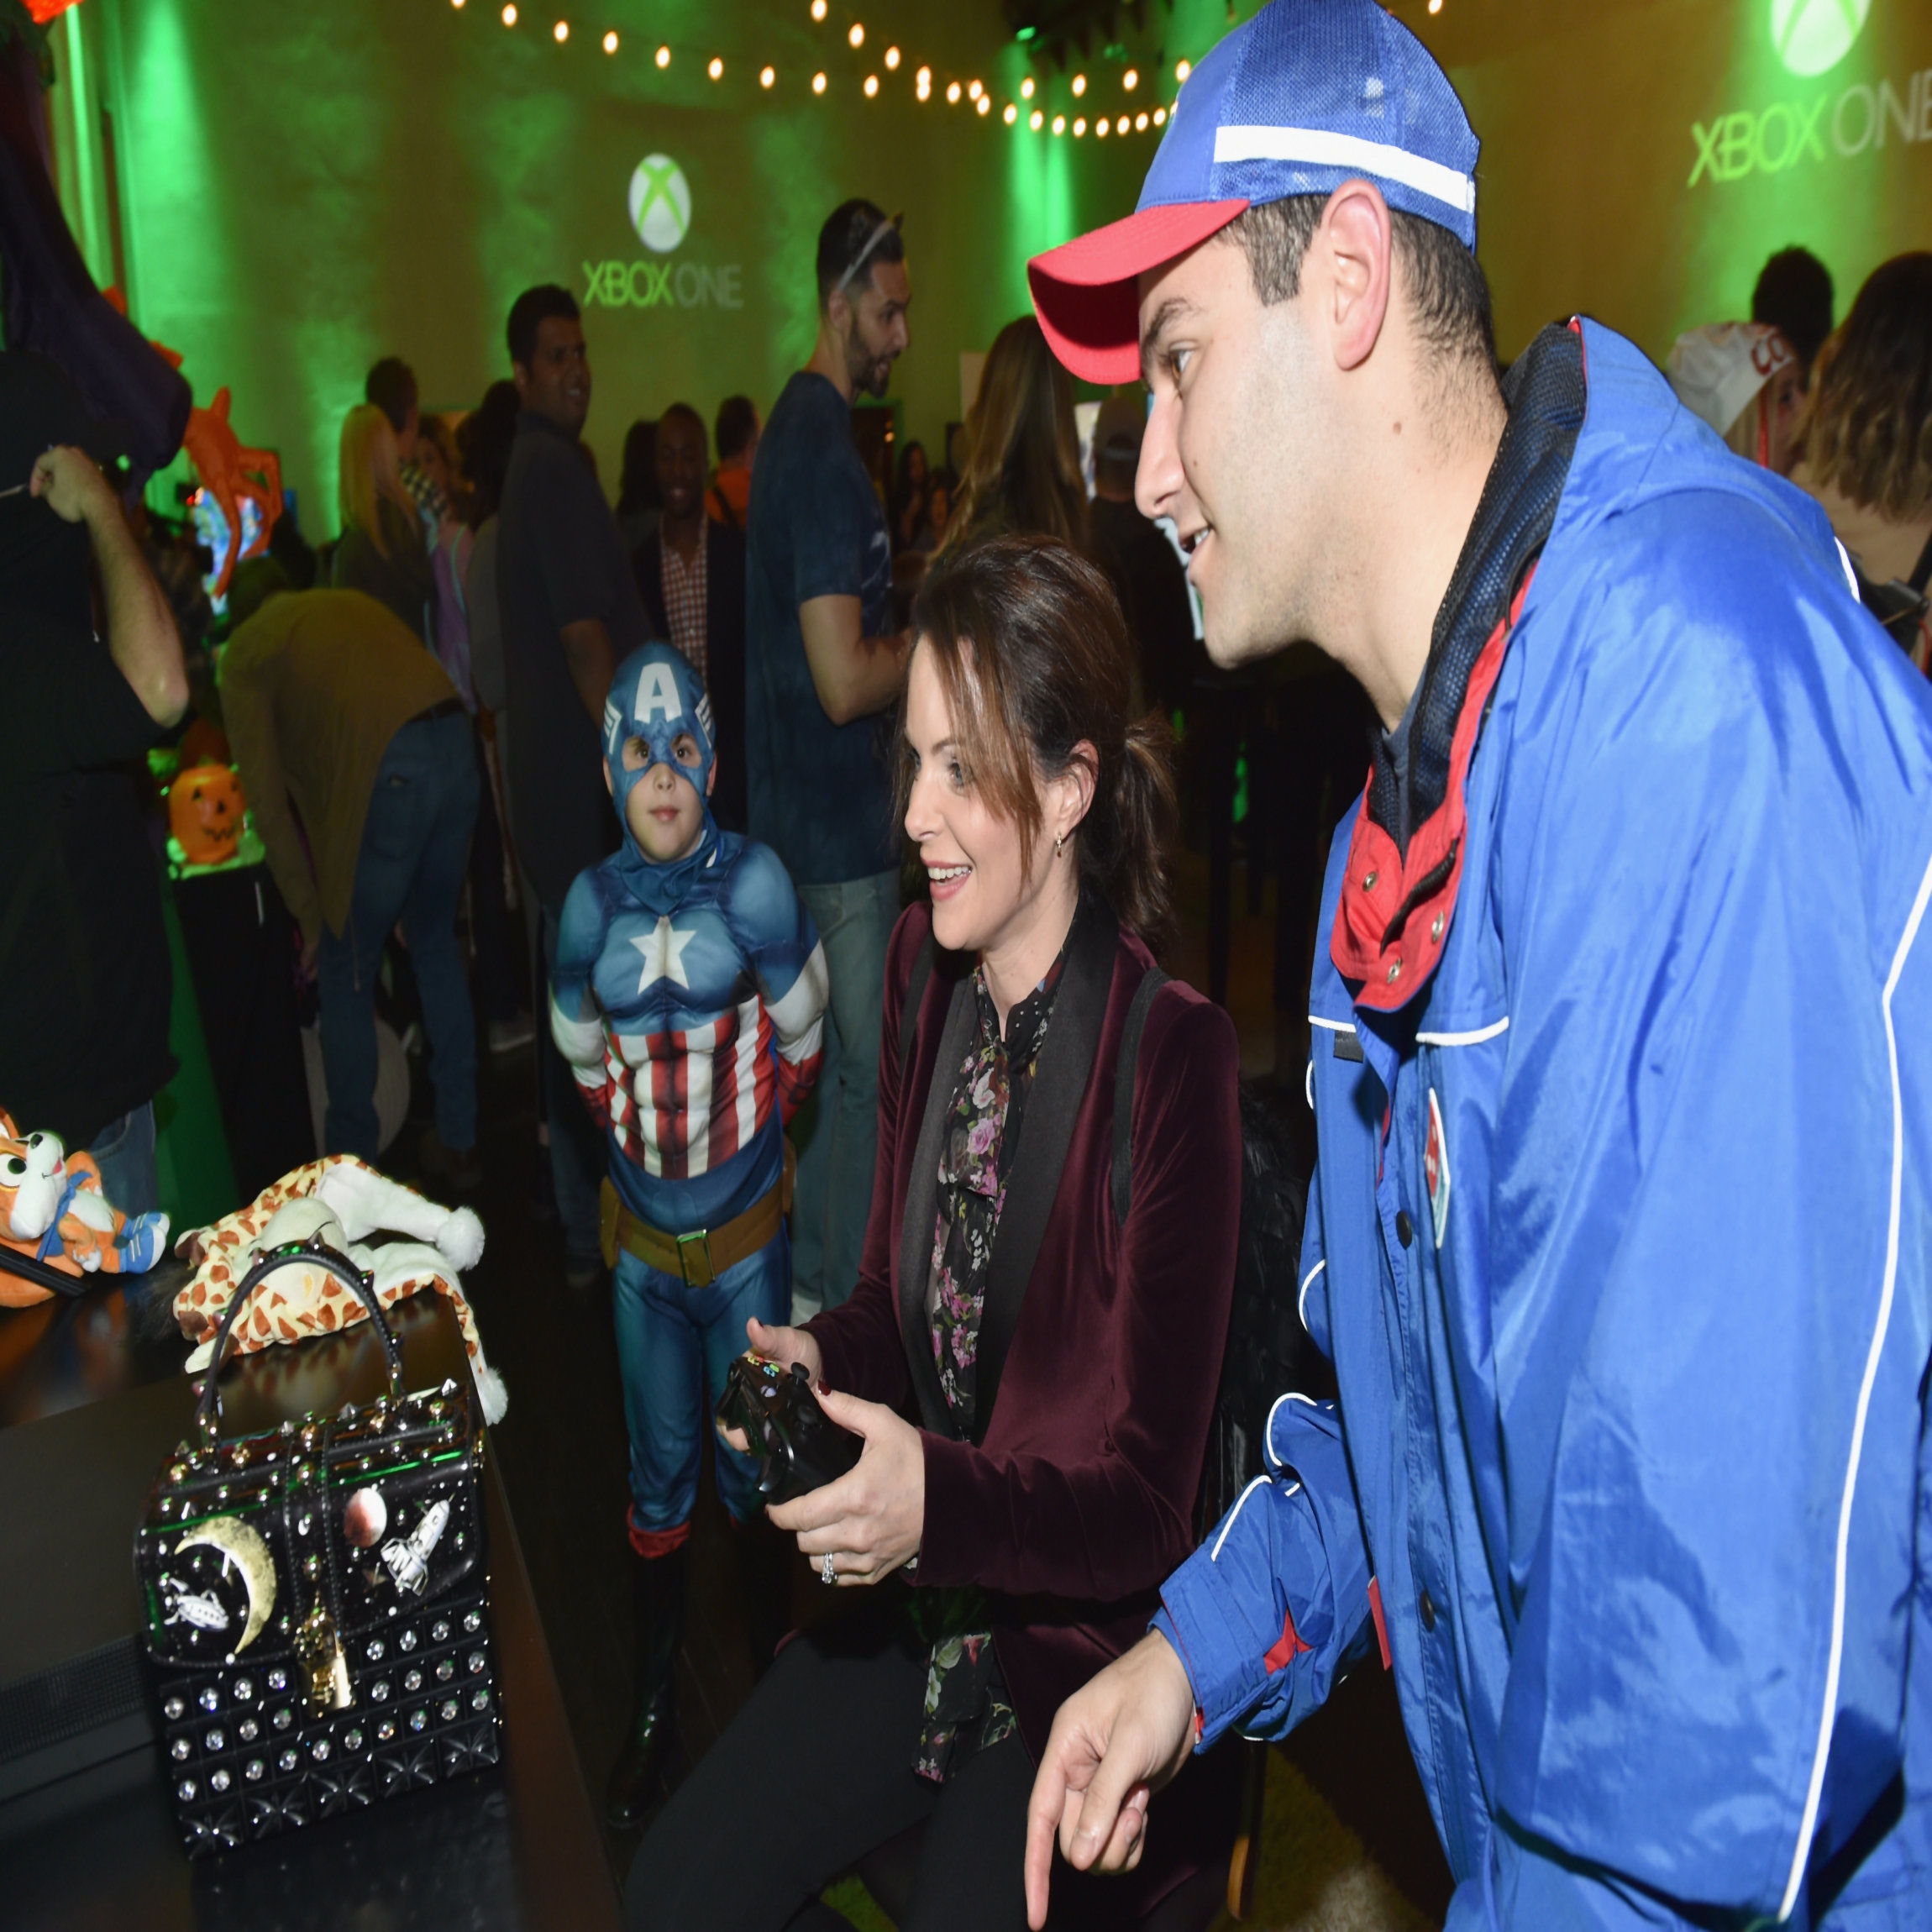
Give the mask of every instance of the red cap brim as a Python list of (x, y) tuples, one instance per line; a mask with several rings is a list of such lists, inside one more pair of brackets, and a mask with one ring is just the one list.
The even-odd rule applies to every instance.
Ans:
[(1243, 199), (1209, 202), (1189, 202), (1148, 207), (1033, 258), (1027, 270), (1036, 312), (1051, 349), (1072, 374), (1098, 385), (1118, 385), (1140, 378), (1137, 277), (1179, 256), (1222, 228), (1250, 205)]

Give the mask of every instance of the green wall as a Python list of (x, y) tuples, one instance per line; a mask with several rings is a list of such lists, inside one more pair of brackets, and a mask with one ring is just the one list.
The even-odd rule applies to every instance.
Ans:
[[(244, 439), (278, 447), (312, 538), (333, 533), (336, 431), (376, 355), (407, 356), (432, 407), (468, 407), (505, 367), (501, 318), (517, 290), (544, 279), (626, 297), (585, 309), (597, 387), (589, 436), (613, 492), (624, 427), (680, 396), (704, 411), (741, 388), (768, 405), (811, 341), (811, 249), (822, 214), (855, 192), (903, 211), (914, 289), (913, 345), (895, 377), (907, 431), (933, 446), (958, 408), (958, 360), (1024, 307), (1026, 256), (1131, 208), (1155, 138), (1058, 139), (942, 104), (947, 78), (980, 76), (1003, 103), (1027, 71), (989, 0), (947, 5), (839, 0), (815, 27), (803, 0), (762, 6), (607, 0), (559, 47), (549, 25), (573, 0), (543, 0), (506, 32), (492, 1), (85, 0), (55, 36), (64, 88), (109, 110), (113, 134), (89, 165), (78, 135), (63, 150), (62, 186), (97, 274), (108, 280), (117, 228), (137, 322), (180, 350), (200, 398), (228, 383)], [(1551, 318), (1586, 309), (1662, 356), (1681, 328), (1746, 312), (1756, 268), (1772, 249), (1801, 240), (1833, 268), (1843, 310), (1871, 267), (1903, 248), (1932, 246), (1932, 4), (1918, 0), (1467, 0), (1394, 4), (1449, 68), (1481, 136), (1479, 235), (1507, 355)], [(1173, 96), (1173, 60), (1200, 56), (1227, 28), (1227, 0), (1179, 0), (1082, 59), (1090, 89), (1075, 103), (1068, 74), (1046, 69), (1035, 102), (1049, 112), (1149, 108)], [(690, 184), (690, 226), (675, 252), (649, 255), (629, 223), (631, 171), (649, 153), (675, 159)], [(1820, 21), (1859, 24), (1840, 59), (1809, 73), (1805, 36)], [(936, 99), (915, 105), (910, 75), (921, 59), (935, 69)], [(855, 7), (869, 29), (862, 53), (843, 41)], [(896, 38), (909, 56), (895, 76), (877, 57)], [(662, 38), (677, 50), (661, 73), (648, 52)], [(614, 59), (596, 45), (607, 24), (624, 37)], [(754, 80), (766, 59), (781, 76), (769, 95)], [(710, 51), (728, 63), (719, 85), (702, 72)], [(816, 66), (831, 79), (822, 100), (805, 87)], [(858, 88), (866, 71), (885, 83), (872, 102)], [(1131, 96), (1121, 85), (1130, 60), (1145, 77)]]

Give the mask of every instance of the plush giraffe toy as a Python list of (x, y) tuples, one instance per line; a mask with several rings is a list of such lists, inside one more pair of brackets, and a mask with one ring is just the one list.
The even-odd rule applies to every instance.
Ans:
[[(480, 1260), (485, 1237), (480, 1219), (469, 1208), (444, 1209), (352, 1157), (339, 1155), (302, 1165), (262, 1192), (252, 1204), (211, 1226), (186, 1232), (176, 1245), (176, 1256), (196, 1264), (196, 1273), (176, 1297), (172, 1311), (183, 1335), (200, 1344), (186, 1364), (191, 1373), (207, 1366), (218, 1326), (239, 1282), (262, 1256), (283, 1245), (319, 1238), (371, 1276), (376, 1299), (386, 1310), (407, 1295), (430, 1288), (447, 1297), (458, 1319), (486, 1421), (495, 1424), (507, 1408), (501, 1378), (487, 1364), (472, 1312), (461, 1290), (459, 1272)], [(368, 1319), (363, 1302), (333, 1275), (297, 1257), (286, 1263), (262, 1284), (236, 1324), (230, 1346), (238, 1354), (331, 1333)], [(360, 1245), (379, 1229), (408, 1237), (373, 1247)]]

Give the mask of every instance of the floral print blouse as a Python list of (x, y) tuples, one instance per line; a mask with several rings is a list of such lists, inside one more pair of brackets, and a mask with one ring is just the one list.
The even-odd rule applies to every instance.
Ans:
[[(969, 1435), (975, 1421), (977, 1349), (989, 1269), (1024, 1106), (1045, 1038), (1065, 958), (1063, 951), (1035, 990), (1010, 1010), (1005, 1037), (981, 968), (974, 974), (978, 1026), (956, 1079), (939, 1165), (937, 1222), (925, 1309), (942, 1392), (961, 1436)], [(999, 1677), (983, 1595), (974, 1588), (920, 1593), (919, 1622), (931, 1647), (923, 1725), (913, 1767), (923, 1777), (943, 1782), (953, 1755), (994, 1745), (1011, 1734), (1016, 1722)]]

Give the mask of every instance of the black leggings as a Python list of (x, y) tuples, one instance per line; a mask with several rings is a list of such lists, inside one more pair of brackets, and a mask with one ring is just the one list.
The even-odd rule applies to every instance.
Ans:
[[(903, 1630), (904, 1610), (890, 1598), (794, 1637), (726, 1730), (654, 1824), (630, 1872), (624, 1909), (629, 1932), (781, 1932), (843, 1923), (813, 1904), (822, 1887), (886, 1842), (922, 1824), (916, 1876), (900, 1932), (1017, 1932), (1025, 1926), (1022, 1856), (1034, 1768), (1018, 1733), (972, 1756), (941, 1786), (911, 1770), (926, 1690), (926, 1654)], [(1074, 1893), (1105, 1887), (1111, 1908), (1101, 1923), (1118, 1923), (1126, 1895), (1118, 1882), (1076, 1878), (1063, 1863), (1054, 1871), (1054, 1924), (1075, 1917)]]

